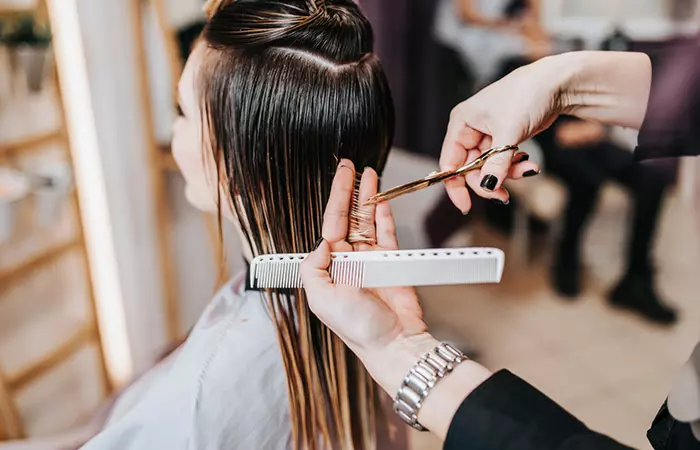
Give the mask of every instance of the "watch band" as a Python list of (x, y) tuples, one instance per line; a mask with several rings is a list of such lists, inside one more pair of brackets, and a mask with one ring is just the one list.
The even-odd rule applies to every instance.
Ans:
[(418, 414), (424, 400), (437, 382), (454, 369), (456, 365), (467, 359), (465, 355), (450, 344), (442, 342), (434, 349), (423, 356), (409, 371), (405, 377), (394, 399), (393, 408), (402, 420), (415, 429), (422, 431), (428, 431), (418, 422)]

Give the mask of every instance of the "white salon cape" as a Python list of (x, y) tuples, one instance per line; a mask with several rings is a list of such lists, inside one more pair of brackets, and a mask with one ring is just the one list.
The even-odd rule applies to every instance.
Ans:
[(144, 376), (121, 395), (104, 429), (82, 448), (89, 450), (170, 450), (199, 449), (254, 450), (291, 448), (291, 428), (285, 370), (282, 360), (274, 326), (261, 293), (244, 289), (244, 276), (239, 276), (223, 288), (208, 306), (185, 343), (176, 355)]
[[(439, 0), (440, 4), (436, 13), (434, 25), (434, 35), (438, 42), (456, 51), (467, 68), (472, 72), (479, 87), (483, 86), (494, 81), (500, 68), (501, 63), (506, 59), (526, 55), (527, 49), (527, 43), (525, 39), (516, 33), (484, 27), (462, 22), (455, 7), (455, 0)], [(502, 19), (510, 0), (474, 0), (475, 8), (479, 14), (488, 19)]]

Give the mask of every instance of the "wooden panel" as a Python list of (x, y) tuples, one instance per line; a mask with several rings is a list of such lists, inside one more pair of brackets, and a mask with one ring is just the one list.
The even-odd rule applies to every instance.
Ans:
[(15, 393), (23, 389), (28, 385), (69, 358), (79, 350), (82, 346), (91, 342), (97, 338), (96, 329), (94, 325), (90, 324), (86, 324), (68, 339), (54, 350), (35, 363), (13, 375), (8, 375), (6, 383), (10, 391)]
[(0, 294), (13, 283), (18, 283), (20, 280), (29, 275), (34, 271), (49, 263), (54, 261), (71, 250), (78, 248), (81, 244), (78, 240), (67, 242), (47, 249), (33, 257), (0, 272)]

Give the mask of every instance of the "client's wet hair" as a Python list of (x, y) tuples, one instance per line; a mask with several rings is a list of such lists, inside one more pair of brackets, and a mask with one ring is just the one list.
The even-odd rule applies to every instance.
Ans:
[[(371, 25), (352, 0), (227, 0), (214, 2), (203, 37), (209, 49), (199, 75), (199, 96), (203, 113), (203, 122), (211, 140), (220, 180), (254, 254), (308, 252), (321, 235), (323, 213), (339, 158), (350, 158), (358, 169), (371, 167), (381, 174), (393, 140), (394, 114), (388, 80), (374, 51)], [(290, 294), (273, 290), (267, 296), (277, 324), (280, 346), (287, 374), (294, 442), (297, 448), (375, 448), (377, 389), (361, 364), (330, 330), (311, 314), (302, 289)]]

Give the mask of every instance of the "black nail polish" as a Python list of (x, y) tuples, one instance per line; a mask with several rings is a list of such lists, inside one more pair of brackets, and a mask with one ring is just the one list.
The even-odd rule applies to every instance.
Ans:
[(525, 153), (524, 152), (518, 161), (519, 162), (524, 162), (529, 160), (530, 158), (529, 154)]
[(534, 170), (529, 170), (523, 174), (523, 177), (530, 177), (538, 175), (541, 172)]
[(494, 198), (495, 199), (491, 199), (491, 200), (500, 205), (505, 206), (509, 204), (510, 203), (509, 200), (504, 201), (500, 199)]
[(313, 251), (317, 250), (320, 246), (324, 239), (325, 238), (321, 237), (316, 242), (313, 247)]
[(484, 176), (480, 184), (480, 186), (484, 189), (489, 191), (493, 191), (495, 188), (498, 182), (498, 178), (495, 176), (490, 174), (485, 176)]

